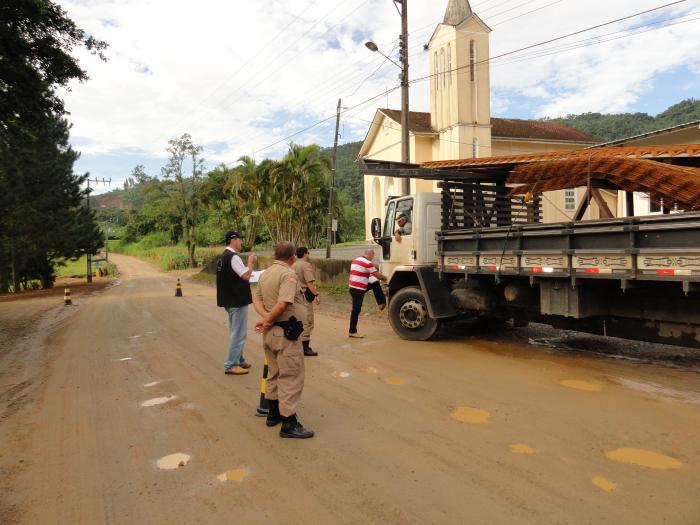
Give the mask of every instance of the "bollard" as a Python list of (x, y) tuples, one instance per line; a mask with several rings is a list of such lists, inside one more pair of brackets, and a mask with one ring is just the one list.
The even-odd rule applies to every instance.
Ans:
[(71, 295), (70, 288), (66, 287), (65, 289), (64, 287), (64, 305), (67, 306), (72, 305)]
[(180, 279), (178, 277), (176, 285), (176, 290), (175, 297), (181, 297), (183, 296), (182, 292)]
[(267, 417), (269, 410), (269, 403), (265, 396), (266, 390), (266, 381), (268, 374), (268, 361), (265, 356), (264, 363), (263, 372), (261, 382), (261, 388), (260, 403), (256, 410), (255, 415), (259, 417)]

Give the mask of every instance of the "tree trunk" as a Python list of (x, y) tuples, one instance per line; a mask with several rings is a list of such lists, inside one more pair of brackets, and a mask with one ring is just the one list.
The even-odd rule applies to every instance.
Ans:
[(2, 242), (0, 242), (0, 293), (7, 293), (9, 290), (9, 270), (8, 265), (7, 255), (4, 249), (6, 245)]
[(11, 266), (13, 286), (13, 292), (17, 294), (20, 290), (20, 283), (21, 285), (19, 262), (14, 243), (11, 243)]

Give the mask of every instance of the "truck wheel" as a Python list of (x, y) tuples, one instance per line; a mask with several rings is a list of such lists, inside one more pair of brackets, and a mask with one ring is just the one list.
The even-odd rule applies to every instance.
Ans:
[(440, 324), (438, 320), (429, 317), (425, 298), (423, 293), (418, 287), (407, 287), (396, 293), (391, 299), (389, 306), (389, 319), (393, 329), (402, 339), (424, 341), (429, 339), (435, 334), (438, 329)]

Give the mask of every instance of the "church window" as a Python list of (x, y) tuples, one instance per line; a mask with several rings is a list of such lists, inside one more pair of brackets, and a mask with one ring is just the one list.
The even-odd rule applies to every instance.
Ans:
[(470, 56), (470, 79), (472, 82), (475, 81), (475, 41), (471, 39), (469, 48)]
[(434, 72), (435, 86), (436, 92), (439, 88), (439, 74), (438, 57), (437, 50), (434, 54)]
[(445, 86), (445, 73), (446, 75), (445, 68), (445, 58), (444, 49), (441, 49), (440, 54), (440, 65), (442, 76), (442, 83), (443, 89)]
[(474, 158), (478, 157), (478, 140), (477, 138), (473, 138), (472, 143), (472, 157)]
[(452, 75), (451, 46), (452, 45), (448, 44), (447, 49), (447, 66), (448, 84), (451, 85), (452, 81)]

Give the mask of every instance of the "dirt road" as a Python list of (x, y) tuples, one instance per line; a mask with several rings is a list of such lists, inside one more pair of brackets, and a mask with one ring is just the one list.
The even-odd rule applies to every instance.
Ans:
[[(549, 350), (503, 341), (488, 341), (449, 335), (434, 343), (402, 342), (382, 323), (359, 322), (369, 339), (346, 339), (346, 318), (320, 313), (313, 343), (321, 356), (307, 360), (307, 385), (300, 414), (303, 423), (316, 431), (316, 437), (306, 441), (284, 440), (252, 414), (258, 403), (262, 365), (260, 337), (250, 331), (246, 352), (254, 373), (240, 377), (223, 375), (227, 329), (225, 314), (215, 306), (213, 288), (184, 281), (184, 298), (174, 298), (175, 278), (135, 259), (113, 255), (122, 272), (120, 284), (94, 296), (76, 300), (73, 309), (49, 309), (35, 319), (37, 330), (2, 347), (0, 384), (0, 522), (30, 524), (164, 524), (183, 523), (240, 524), (355, 523), (700, 524), (700, 375), (696, 372), (598, 358), (563, 356)], [(26, 302), (0, 305), (0, 323), (33, 306)], [(174, 454), (174, 470), (159, 468), (159, 460)]]

